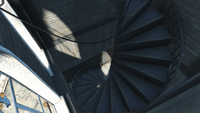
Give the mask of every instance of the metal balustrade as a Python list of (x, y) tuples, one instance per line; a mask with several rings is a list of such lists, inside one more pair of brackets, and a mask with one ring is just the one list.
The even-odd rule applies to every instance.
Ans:
[[(183, 48), (183, 34), (182, 27), (181, 23), (180, 18), (175, 5), (173, 1), (174, 0), (165, 0), (161, 2), (162, 1), (158, 0), (157, 1), (160, 7), (160, 11), (161, 11), (165, 14), (166, 18), (166, 20), (168, 23), (168, 29), (171, 34), (173, 38), (171, 42), (172, 49), (173, 61), (171, 65), (168, 77), (168, 82), (174, 78), (178, 71), (180, 66), (182, 54)], [(163, 90), (166, 91), (164, 90), (168, 88), (166, 88), (168, 84), (166, 84), (164, 88), (163, 86)]]

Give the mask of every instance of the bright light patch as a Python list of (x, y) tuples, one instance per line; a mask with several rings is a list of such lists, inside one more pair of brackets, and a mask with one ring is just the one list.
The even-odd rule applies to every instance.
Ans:
[[(71, 35), (72, 33), (72, 32), (68, 26), (54, 13), (48, 10), (44, 9), (43, 10), (43, 21), (44, 21), (46, 25), (48, 30), (52, 33), (62, 37), (66, 37), (67, 39), (67, 35)], [(64, 41), (63, 43), (62, 41), (62, 44), (57, 45), (56, 44), (55, 49), (58, 51), (64, 54), (71, 56), (75, 58), (81, 59), (81, 56), (79, 50), (78, 44), (73, 42), (68, 41)], [(53, 39), (53, 40), (57, 40), (59, 38), (57, 37), (56, 37), (52, 35), (51, 35)], [(74, 39), (70, 39), (70, 40), (74, 40), (75, 42), (75, 37)]]

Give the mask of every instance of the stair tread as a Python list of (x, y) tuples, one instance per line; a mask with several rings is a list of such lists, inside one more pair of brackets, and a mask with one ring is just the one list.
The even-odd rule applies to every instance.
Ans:
[(99, 90), (96, 90), (96, 91), (86, 103), (84, 106), (84, 107), (88, 112), (93, 113), (94, 113), (96, 109), (101, 96), (104, 88), (105, 86), (105, 82), (104, 84), (100, 84), (102, 85), (97, 89)]
[(106, 83), (101, 96), (100, 100), (98, 104), (98, 106), (95, 113), (110, 113), (111, 112), (111, 108), (110, 103), (111, 105), (110, 100), (110, 79), (107, 79)]
[(136, 30), (153, 22), (163, 18), (165, 17), (164, 14), (155, 9), (155, 8), (150, 7), (144, 11), (129, 27), (119, 36), (119, 38), (124, 35)]
[(146, 100), (147, 98), (150, 103), (153, 99), (155, 99), (160, 93), (161, 89), (162, 88), (158, 86), (149, 81), (142, 78), (128, 71), (127, 71), (124, 69), (114, 65), (112, 66), (116, 69), (114, 70), (119, 73), (119, 75), (127, 81), (128, 81), (129, 84), (140, 92), (140, 94), (141, 94), (146, 97)]
[(122, 24), (123, 25), (129, 20), (140, 10), (142, 9), (140, 8), (142, 8), (151, 0), (131, 0), (128, 8), (125, 16), (124, 17)]
[(90, 69), (84, 73), (86, 73), (86, 74), (100, 82), (102, 82), (94, 72)]
[(163, 83), (165, 83), (167, 80), (167, 76), (169, 72), (169, 71), (167, 66), (163, 66), (155, 64), (145, 63), (133, 61), (126, 60), (114, 59), (114, 60), (119, 62), (131, 68), (143, 73), (148, 76), (150, 76), (150, 77), (160, 81)]
[(97, 86), (98, 84), (97, 83), (95, 84), (90, 85), (86, 86), (76, 87), (74, 89), (75, 98), (76, 97), (80, 95), (85, 92), (86, 92), (92, 88)]
[(105, 76), (101, 70), (100, 68), (95, 68), (93, 69), (92, 69), (95, 74), (103, 81), (105, 81), (104, 75)]
[(110, 90), (111, 94), (111, 109), (112, 113), (128, 113), (128, 110), (125, 104), (125, 101), (123, 99), (122, 95), (121, 95), (116, 83), (115, 83), (114, 79), (112, 75), (110, 75), (110, 88), (111, 92)]
[(91, 81), (95, 81), (93, 82), (97, 81), (97, 80), (84, 73), (83, 72), (79, 78), (83, 80)]
[(117, 45), (117, 46), (126, 45), (134, 44), (138, 43), (147, 42), (159, 40), (171, 39), (172, 38), (170, 33), (168, 33), (168, 31), (163, 25), (159, 25), (159, 26), (153, 28), (134, 37), (132, 37), (132, 38), (125, 41)]
[(170, 48), (168, 45), (162, 45), (164, 46), (160, 46), (145, 48), (136, 49), (132, 50), (129, 50), (117, 52), (114, 53), (118, 54), (122, 54), (125, 55), (134, 56), (148, 58), (157, 59), (169, 61), (172, 61), (171, 49)]
[(96, 90), (99, 90), (97, 89), (99, 88), (95, 87), (86, 92), (77, 97), (76, 98), (77, 102), (82, 106), (87, 102), (90, 97), (94, 94)]
[[(84, 80), (80, 79), (79, 78), (76, 82), (75, 87), (83, 86), (92, 85), (96, 84), (98, 82)], [(100, 82), (99, 81), (99, 83), (100, 83)]]
[(133, 111), (133, 112), (146, 106), (147, 104), (132, 88), (119, 76), (116, 72), (111, 69), (111, 72), (118, 86), (121, 93), (122, 94), (125, 101), (126, 102), (129, 109), (129, 111)]

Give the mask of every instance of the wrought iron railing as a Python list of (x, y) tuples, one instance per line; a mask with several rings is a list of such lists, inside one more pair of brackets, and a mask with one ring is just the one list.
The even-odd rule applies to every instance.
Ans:
[[(162, 3), (161, 0), (157, 0), (158, 3), (160, 7), (160, 11), (164, 13), (166, 18), (167, 23), (168, 21), (168, 26), (166, 26), (171, 34), (173, 38), (170, 44), (172, 48), (172, 52), (173, 60), (171, 66), (170, 64), (170, 69), (167, 82), (163, 88), (164, 89), (166, 89), (167, 86), (170, 81), (171, 80), (172, 80), (177, 73), (180, 66), (180, 64), (183, 48), (183, 35), (181, 23), (179, 15), (176, 9), (176, 7), (173, 1), (174, 0), (162, 0)], [(117, 20), (117, 24), (115, 37), (114, 42), (114, 47), (117, 43), (116, 37), (118, 37), (121, 33), (121, 27), (123, 19), (126, 13), (126, 11), (130, 3), (130, 0), (119, 0), (114, 4), (118, 4), (117, 13), (118, 11)], [(113, 52), (115, 51), (114, 49)], [(114, 55), (113, 56), (114, 58)]]
[[(141, 111), (142, 113), (147, 111), (153, 108), (158, 105), (158, 103), (166, 100), (167, 96), (166, 93), (171, 93), (169, 92), (174, 90), (172, 89), (176, 89), (179, 85), (183, 83), (183, 82), (169, 89), (168, 85), (171, 80), (175, 79), (175, 75), (176, 75), (178, 71), (180, 66), (183, 48), (183, 33), (180, 18), (173, 0), (157, 0), (158, 3), (160, 7), (160, 12), (162, 12), (164, 13), (166, 18), (165, 22), (167, 22), (167, 25), (165, 26), (171, 34), (172, 38), (172, 40), (170, 43), (171, 48), (172, 52), (171, 53), (173, 57), (168, 76), (168, 78), (167, 82), (163, 88), (162, 92), (158, 98), (153, 101), (151, 105), (146, 108), (145, 108), (142, 110)], [(128, 3), (127, 7), (128, 6), (130, 2), (130, 0), (118, 0), (118, 4), (117, 13), (118, 11), (117, 20), (117, 24), (115, 37), (114, 42), (114, 46), (117, 44), (116, 37), (118, 37), (121, 33), (122, 32), (121, 29), (122, 22), (125, 15), (127, 9), (126, 4)], [(115, 47), (114, 47), (113, 52), (115, 51)], [(114, 55), (111, 57), (114, 58)], [(159, 102), (158, 101), (156, 100), (159, 100)]]
[(163, 88), (163, 90), (161, 94), (150, 104), (145, 108), (138, 113), (145, 113), (154, 108), (165, 102), (171, 98), (176, 94), (174, 94), (174, 90), (175, 90), (181, 86), (187, 80), (185, 80), (180, 83), (179, 83), (173, 87), (169, 87), (169, 82), (174, 80), (177, 73), (179, 69), (181, 61), (182, 54), (183, 48), (183, 34), (182, 27), (179, 14), (173, 1), (174, 0), (162, 0), (162, 3), (161, 0), (157, 0), (158, 3), (160, 7), (160, 11), (164, 13), (166, 18), (165, 22), (169, 23), (165, 26), (171, 34), (173, 39), (172, 40), (170, 43), (171, 48), (172, 50), (173, 60), (171, 66), (170, 64), (170, 68), (167, 82)]
[[(114, 41), (113, 48), (113, 52), (114, 52), (116, 48), (115, 49), (115, 45), (117, 45), (117, 38), (123, 31), (122, 30), (122, 26), (121, 28), (124, 17), (126, 14), (129, 4), (130, 6), (130, 1), (132, 0), (118, 0), (114, 2), (118, 2), (117, 5), (118, 5), (117, 8), (117, 23), (115, 33)], [(114, 53), (112, 56), (112, 60), (115, 56), (115, 55)]]
[(158, 0), (157, 1), (160, 7), (160, 11), (161, 11), (165, 14), (166, 20), (168, 24), (168, 26), (166, 26), (171, 34), (173, 39), (172, 40), (170, 44), (171, 48), (172, 46), (172, 50), (173, 60), (171, 66), (170, 64), (170, 69), (167, 82), (163, 88), (165, 91), (167, 88), (167, 86), (170, 81), (174, 78), (178, 71), (180, 66), (182, 54), (183, 48), (183, 34), (182, 27), (181, 23), (180, 18), (175, 5), (173, 1), (174, 0), (165, 0), (161, 2), (162, 1)]

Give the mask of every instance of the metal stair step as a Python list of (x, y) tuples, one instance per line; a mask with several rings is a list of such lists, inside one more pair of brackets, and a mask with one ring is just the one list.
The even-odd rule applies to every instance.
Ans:
[(112, 113), (129, 113), (128, 110), (127, 106), (125, 105), (125, 101), (124, 101), (122, 96), (117, 86), (117, 84), (116, 84), (112, 75), (110, 75), (110, 87), (111, 101), (111, 109)]
[(90, 113), (94, 113), (96, 109), (98, 104), (104, 88), (105, 87), (105, 83), (103, 83), (102, 85), (101, 83), (101, 87), (100, 85), (97, 91), (96, 89), (96, 91), (90, 98), (83, 107), (85, 110), (86, 108), (86, 112), (87, 111)]
[(83, 106), (90, 98), (96, 91), (97, 90), (99, 89), (97, 87), (93, 87), (93, 88), (86, 92), (77, 97), (76, 98), (76, 99), (80, 106)]
[(101, 70), (100, 68), (95, 68), (91, 70), (104, 82), (105, 80), (104, 76), (105, 78), (105, 76)]
[(137, 35), (150, 29), (151, 28), (152, 28), (162, 23), (164, 19), (164, 14), (155, 9), (151, 7), (150, 7), (142, 13), (126, 30), (117, 38), (117, 43), (120, 43), (131, 38), (132, 37)]
[[(84, 80), (80, 79), (79, 78), (76, 82), (75, 87), (85, 86), (90, 85), (94, 85), (98, 82)], [(100, 83), (100, 82), (99, 81), (99, 83)]]
[(126, 71), (126, 70), (114, 65), (113, 63), (113, 68), (115, 71), (116, 72), (132, 87), (147, 103), (149, 103), (153, 100), (159, 95), (161, 91), (161, 87), (158, 86), (154, 84), (153, 83), (146, 80), (128, 71)]
[(116, 82), (118, 87), (120, 90), (121, 94), (122, 94), (127, 106), (128, 106), (129, 111), (132, 112), (137, 111), (137, 110), (142, 108), (146, 106), (147, 104), (132, 88), (114, 71), (112, 70), (114, 69), (111, 69), (111, 73), (113, 76)]
[(130, 0), (130, 3), (126, 12), (126, 15), (124, 17), (121, 28), (121, 31), (123, 31), (133, 22), (148, 8), (151, 2), (151, 0)]
[(95, 113), (110, 113), (111, 112), (111, 108), (110, 103), (111, 105), (110, 100), (111, 100), (110, 97), (110, 78), (109, 80), (110, 76), (107, 80), (104, 88), (99, 102), (98, 105), (98, 106)]
[(162, 87), (166, 83), (168, 74), (169, 74), (169, 68), (167, 66), (163, 66), (155, 64), (145, 63), (133, 61), (127, 60), (114, 59), (114, 64), (125, 69), (130, 71), (131, 72), (132, 72), (137, 75), (139, 75), (139, 76), (148, 80)]
[(118, 44), (117, 46), (116, 44), (116, 50), (119, 51), (134, 49), (138, 48), (142, 48), (154, 46), (164, 45), (169, 44), (172, 39), (172, 37), (170, 33), (168, 33), (168, 30), (162, 25), (158, 25), (160, 26), (157, 26), (149, 30), (138, 35), (131, 38), (130, 39)]
[(96, 82), (99, 81), (95, 79), (84, 73), (83, 72), (79, 78), (83, 80), (92, 81)]
[(95, 79), (100, 82), (102, 82), (104, 82), (100, 80), (102, 79), (98, 79), (100, 78), (90, 69), (87, 71), (83, 73), (85, 73), (91, 77)]
[(97, 83), (95, 84), (89, 85), (87, 86), (75, 87), (74, 90), (75, 97), (77, 97), (83, 93), (86, 92), (94, 87), (97, 87), (98, 84)]
[(120, 59), (124, 59), (136, 61), (150, 63), (158, 64), (163, 65), (169, 66), (172, 62), (172, 58), (171, 51), (170, 47), (168, 45), (165, 45), (161, 46), (157, 46), (153, 47), (145, 48), (130, 50), (125, 51), (115, 52), (115, 58)]

